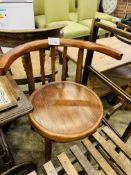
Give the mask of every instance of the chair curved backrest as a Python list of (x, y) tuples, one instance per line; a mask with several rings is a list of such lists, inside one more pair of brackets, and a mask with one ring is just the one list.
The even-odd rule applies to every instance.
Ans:
[[(30, 52), (34, 51), (38, 51), (39, 52), (40, 60), (41, 79), (43, 84), (45, 83), (45, 72), (44, 68), (45, 64), (45, 59), (50, 59), (51, 61), (50, 67), (52, 72), (52, 81), (56, 80), (55, 79), (55, 67), (56, 53), (58, 45), (51, 45), (48, 43), (49, 39), (44, 39), (46, 40), (39, 40), (27, 43), (14, 48), (4, 55), (2, 59), (0, 61), (0, 75), (2, 75), (6, 74), (10, 67), (12, 63), (20, 57), (24, 56), (23, 58), (24, 68), (26, 72), (28, 85), (29, 85), (29, 90), (31, 94), (35, 89), (34, 79), (33, 74)], [(109, 47), (105, 47), (104, 45), (101, 45), (85, 41), (76, 40), (72, 39), (61, 39), (63, 38), (59, 39), (59, 47), (63, 47), (63, 58), (62, 73), (61, 80), (66, 80), (67, 70), (68, 56), (67, 58), (68, 47), (75, 47), (79, 49), (78, 52), (77, 60), (76, 75), (76, 82), (81, 84), (82, 74), (83, 59), (84, 53), (84, 49), (86, 50), (88, 49), (97, 51), (108, 55), (115, 58), (119, 59), (122, 55), (121, 53)], [(49, 49), (50, 53), (49, 52), (47, 58), (46, 56), (46, 50)]]
[(81, 21), (87, 19), (91, 19), (95, 18), (95, 15), (98, 7), (99, 1), (97, 0), (91, 0), (93, 1), (87, 0), (78, 0), (78, 21)]
[(40, 15), (44, 15), (44, 0), (33, 0), (34, 12), (34, 14), (35, 16)]

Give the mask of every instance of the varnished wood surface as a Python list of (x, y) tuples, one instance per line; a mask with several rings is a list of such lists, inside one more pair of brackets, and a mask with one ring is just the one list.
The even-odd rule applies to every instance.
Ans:
[[(119, 40), (115, 37), (108, 37), (110, 38), (105, 38), (99, 39), (98, 38), (97, 43), (112, 47), (112, 48), (117, 50), (123, 53), (122, 59), (121, 60), (117, 60), (107, 55), (101, 53), (95, 52), (93, 58), (92, 62), (92, 66), (98, 71), (102, 72), (116, 68), (127, 64), (131, 63), (131, 46)], [(68, 56), (72, 61), (76, 63), (77, 59), (78, 48), (70, 48), (72, 47), (68, 48)], [(85, 63), (86, 53), (86, 49), (84, 52), (83, 67)], [(58, 50), (61, 51), (64, 49), (60, 47), (59, 46)]]
[(31, 121), (40, 134), (45, 137), (52, 139), (50, 140), (63, 141), (70, 141), (82, 138), (90, 134), (95, 131), (99, 124), (102, 118), (103, 114), (103, 110), (102, 103), (94, 92), (88, 88), (79, 84), (71, 82), (55, 82), (44, 86), (31, 95), (30, 99), (34, 107), (34, 111), (29, 114)]
[[(19, 57), (27, 53), (27, 52), (34, 51), (40, 49), (44, 49), (49, 47), (48, 40), (44, 39), (46, 40), (40, 40), (34, 41), (18, 46), (11, 50), (1, 58), (0, 63), (0, 74), (4, 74), (9, 68), (12, 63)], [(119, 60), (120, 60), (122, 56), (122, 52), (112, 48), (111, 47), (98, 44), (86, 41), (86, 42), (80, 40), (66, 39), (62, 39), (61, 37), (60, 41), (60, 45), (63, 46), (74, 47), (82, 49), (87, 49), (94, 50), (101, 53), (106, 54), (110, 56)]]

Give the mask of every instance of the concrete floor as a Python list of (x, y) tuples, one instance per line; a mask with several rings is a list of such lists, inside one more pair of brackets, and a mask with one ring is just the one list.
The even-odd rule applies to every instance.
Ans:
[[(10, 125), (7, 131), (5, 132), (7, 140), (11, 149), (14, 158), (17, 163), (26, 161), (31, 160), (37, 164), (39, 170), (39, 174), (42, 174), (42, 166), (44, 162), (44, 139), (40, 136), (35, 131), (31, 130), (31, 126), (27, 116), (24, 116), (19, 119), (18, 119)], [(120, 110), (111, 116), (110, 120), (109, 120), (113, 127), (115, 128), (122, 134), (127, 125), (131, 119), (131, 111), (125, 110)], [(68, 151), (70, 146), (75, 143), (74, 142), (72, 143), (54, 143), (53, 146), (53, 160), (56, 160), (56, 155), (64, 151)], [(72, 71), (69, 78), (73, 78), (75, 64), (71, 62), (70, 64)], [(105, 97), (102, 100), (105, 110), (109, 107), (109, 105)], [(128, 141), (128, 143), (131, 147), (131, 137)], [(62, 69), (61, 68), (59, 64), (58, 65), (58, 70)], [(59, 77), (59, 73), (57, 76)], [(80, 141), (76, 142), (79, 143), (79, 142)]]

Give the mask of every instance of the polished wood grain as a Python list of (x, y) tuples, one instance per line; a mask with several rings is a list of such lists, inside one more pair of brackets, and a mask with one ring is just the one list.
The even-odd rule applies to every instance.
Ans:
[[(18, 46), (11, 50), (5, 55), (4, 55), (0, 61), (1, 65), (0, 66), (0, 74), (4, 73), (5, 72), (9, 69), (10, 66), (14, 61), (25, 53), (32, 51), (36, 51), (34, 50), (49, 48), (48, 40), (46, 39), (44, 40), (40, 40), (34, 41), (24, 44), (20, 46)], [(62, 39), (61, 37), (60, 42), (60, 46), (76, 47), (77, 48), (84, 49), (88, 49), (96, 51), (107, 55), (117, 59), (120, 60), (122, 57), (122, 52), (112, 48), (108, 46), (103, 45), (94, 43), (87, 41), (85, 43), (85, 41), (70, 39)], [(3, 70), (4, 72), (2, 72)]]
[(102, 103), (94, 92), (88, 88), (84, 86), (71, 82), (55, 82), (44, 86), (33, 94), (32, 93), (31, 100), (34, 107), (34, 111), (29, 114), (31, 122), (42, 136), (53, 140), (62, 142), (75, 140), (80, 139), (90, 134), (95, 131), (99, 124), (102, 118), (103, 114), (103, 110)]
[[(58, 46), (53, 45), (49, 45), (48, 41), (47, 39), (34, 41), (19, 46), (11, 50), (6, 54), (3, 57), (0, 61), (0, 75), (4, 75), (8, 71), (10, 67), (14, 62), (14, 61), (23, 56), (24, 56), (24, 68), (26, 72), (27, 76), (27, 80), (30, 94), (34, 91), (30, 98), (35, 110), (30, 114), (30, 118), (31, 122), (38, 133), (45, 137), (45, 161), (50, 160), (51, 158), (51, 151), (52, 145), (51, 140), (62, 142), (77, 140), (82, 138), (90, 134), (95, 131), (99, 124), (102, 118), (103, 114), (103, 108), (101, 103), (99, 99), (95, 94), (95, 93), (86, 87), (81, 85), (83, 71), (82, 66), (83, 58), (84, 54), (84, 50), (94, 50), (104, 54), (106, 54), (119, 60), (121, 59), (122, 53), (116, 50), (106, 46), (90, 42), (78, 40), (71, 39), (67, 39), (59, 38), (60, 44), (58, 45), (64, 48), (63, 55), (62, 74), (59, 83), (50, 83), (41, 87), (40, 89), (34, 92), (35, 86), (33, 71), (33, 68), (30, 57), (30, 52), (35, 51), (39, 51), (41, 66), (40, 71), (42, 79), (41, 78), (42, 84), (46, 83), (45, 79), (45, 56), (46, 58), (45, 50), (49, 49), (50, 53), (48, 54), (50, 57), (51, 63), (50, 65), (52, 74), (51, 81), (55, 81), (55, 74), (56, 68), (55, 63), (57, 50)], [(75, 80), (79, 84), (62, 82), (67, 80), (68, 49), (71, 47), (78, 48), (77, 62)]]

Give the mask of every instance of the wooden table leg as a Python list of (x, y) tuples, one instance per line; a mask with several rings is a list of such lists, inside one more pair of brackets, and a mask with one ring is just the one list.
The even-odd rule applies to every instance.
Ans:
[(45, 162), (49, 161), (50, 159), (51, 161), (52, 148), (52, 141), (50, 139), (46, 138), (45, 139)]

